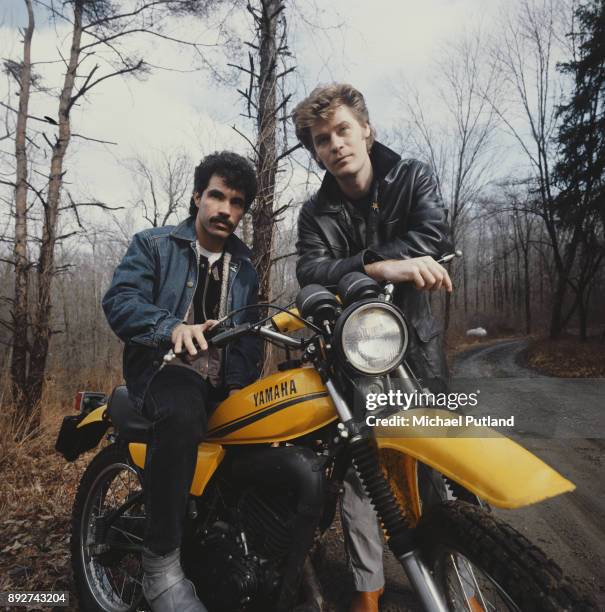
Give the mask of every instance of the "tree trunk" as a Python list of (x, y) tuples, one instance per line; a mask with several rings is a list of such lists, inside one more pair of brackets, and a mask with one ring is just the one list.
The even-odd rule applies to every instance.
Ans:
[(63, 177), (63, 163), (71, 135), (69, 114), (79, 57), (82, 32), (82, 9), (84, 0), (77, 0), (74, 4), (74, 17), (70, 55), (59, 102), (59, 135), (53, 147), (50, 169), (48, 196), (44, 211), (42, 238), (38, 263), (38, 301), (35, 321), (28, 379), (29, 396), (28, 400), (31, 410), (39, 401), (42, 394), (51, 333), (51, 297), (52, 283), (55, 272), (54, 265), (57, 226)]
[(539, 264), (538, 268), (539, 280), (539, 295), (540, 313), (542, 316), (542, 312), (544, 303), (544, 276), (545, 272), (544, 267), (543, 257), (540, 253), (540, 256), (538, 260)]
[[(27, 398), (28, 307), (29, 275), (30, 268), (27, 251), (27, 205), (28, 185), (26, 141), (26, 133), (31, 80), (31, 45), (35, 24), (31, 0), (25, 0), (28, 14), (28, 25), (24, 32), (24, 46), (23, 61), (20, 74), (20, 89), (15, 141), (16, 171), (15, 204), (15, 232), (13, 249), (15, 272), (14, 297), (12, 317), (13, 330), (12, 345), (11, 370), (12, 398), (15, 403)], [(28, 409), (28, 402), (24, 402), (25, 408)]]
[(550, 339), (555, 339), (559, 337), (562, 331), (563, 311), (563, 302), (566, 291), (566, 281), (562, 274), (559, 274), (557, 278), (555, 290), (553, 294), (550, 325), (549, 335)]
[(503, 307), (503, 311), (507, 320), (510, 318), (510, 297), (509, 282), (508, 257), (507, 246), (505, 242), (503, 245), (504, 254), (503, 255), (503, 272), (504, 278)]
[[(468, 305), (469, 301), (468, 288), (468, 264), (465, 257), (463, 257), (461, 262), (463, 271), (463, 294), (464, 308), (465, 318), (468, 314)], [(466, 255), (466, 248), (464, 252)], [(464, 249), (464, 242), (463, 247)]]
[(521, 291), (521, 280), (520, 261), (520, 257), (518, 244), (515, 244), (515, 250), (514, 248), (515, 256), (515, 307), (514, 311), (516, 316), (518, 316), (521, 309), (522, 298)]
[(475, 269), (475, 313), (478, 313), (479, 309), (480, 288), (479, 266), (476, 262)]
[(556, 269), (557, 273), (556, 288), (553, 297), (549, 337), (552, 339), (558, 338), (561, 334), (569, 318), (563, 318), (563, 310), (564, 300), (567, 289), (567, 282), (576, 256), (577, 248), (580, 238), (580, 234), (581, 228), (575, 227), (572, 239), (565, 249), (564, 258), (560, 260), (555, 259)]
[(524, 249), (524, 292), (525, 310), (526, 332), (527, 336), (531, 334), (531, 288), (529, 268), (529, 254), (528, 249)]
[(491, 289), (493, 310), (498, 310), (498, 291), (499, 271), (496, 263), (492, 271), (492, 285)]
[(253, 260), (259, 276), (259, 301), (264, 302), (270, 299), (271, 254), (273, 241), (273, 205), (275, 193), (275, 179), (277, 168), (276, 127), (277, 46), (277, 15), (281, 8), (281, 0), (261, 0), (261, 16), (258, 23), (259, 33), (259, 51), (260, 59), (257, 127), (257, 152), (258, 196), (253, 212), (254, 235), (253, 242)]
[(588, 303), (587, 296), (583, 295), (579, 297), (578, 305), (579, 327), (579, 336), (581, 342), (586, 342), (588, 335), (587, 337)]

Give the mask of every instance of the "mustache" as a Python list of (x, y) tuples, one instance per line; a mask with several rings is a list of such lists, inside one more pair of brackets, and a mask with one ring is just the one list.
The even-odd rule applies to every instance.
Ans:
[(219, 215), (215, 216), (214, 216), (209, 219), (210, 223), (212, 223), (217, 222), (226, 225), (231, 231), (234, 227), (234, 225), (228, 218)]

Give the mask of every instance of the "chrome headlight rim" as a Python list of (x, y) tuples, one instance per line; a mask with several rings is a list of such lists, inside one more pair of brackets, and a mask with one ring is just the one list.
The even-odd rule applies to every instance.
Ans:
[[(335, 326), (333, 338), (333, 343), (344, 364), (353, 371), (364, 376), (382, 376), (396, 369), (403, 361), (409, 345), (409, 327), (404, 315), (399, 308), (390, 303), (384, 302), (375, 298), (369, 299), (357, 302), (351, 305), (344, 310), (338, 319)], [(379, 308), (389, 312), (399, 323), (402, 330), (403, 338), (403, 346), (397, 360), (388, 369), (378, 370), (367, 368), (361, 368), (350, 362), (343, 345), (343, 331), (346, 324), (352, 315), (371, 308)]]

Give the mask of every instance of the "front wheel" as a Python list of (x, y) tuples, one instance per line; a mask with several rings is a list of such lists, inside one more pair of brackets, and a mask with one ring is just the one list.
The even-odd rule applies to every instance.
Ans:
[(449, 610), (460, 612), (501, 611), (530, 612), (581, 612), (596, 611), (596, 607), (587, 597), (579, 593), (564, 576), (560, 568), (524, 536), (502, 521), (472, 505), (458, 501), (443, 503), (431, 508), (417, 526), (423, 556), (444, 596)]
[(142, 569), (140, 551), (143, 540), (145, 518), (141, 484), (138, 474), (129, 459), (127, 451), (122, 445), (113, 444), (100, 451), (88, 466), (79, 484), (72, 515), (71, 556), (75, 582), (81, 610), (88, 612), (131, 612), (141, 609), (142, 599)]

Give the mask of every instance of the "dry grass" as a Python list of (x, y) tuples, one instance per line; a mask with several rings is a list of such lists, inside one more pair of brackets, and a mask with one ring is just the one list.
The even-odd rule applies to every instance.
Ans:
[(527, 354), (527, 361), (529, 366), (551, 376), (571, 378), (588, 378), (605, 377), (605, 342), (600, 338), (596, 337), (590, 338), (585, 342), (580, 342), (577, 336), (568, 336), (557, 340), (537, 339), (530, 344)]
[(53, 448), (63, 416), (72, 413), (72, 396), (83, 387), (109, 391), (119, 380), (119, 373), (89, 373), (72, 380), (73, 389), (66, 392), (69, 377), (62, 373), (47, 386), (42, 404), (41, 425), (33, 434), (23, 435), (27, 425), (17, 414), (13, 407), (4, 403), (0, 408), (0, 472), (1, 476), (0, 501), (0, 592), (19, 590), (64, 590), (70, 592), (71, 604), (69, 610), (77, 610), (71, 570), (69, 546), (71, 512), (77, 485), (87, 465), (98, 449), (84, 455), (75, 462), (69, 464)]

